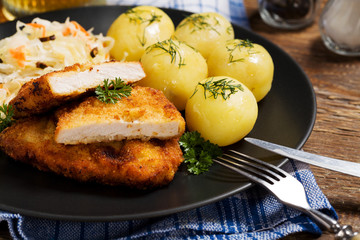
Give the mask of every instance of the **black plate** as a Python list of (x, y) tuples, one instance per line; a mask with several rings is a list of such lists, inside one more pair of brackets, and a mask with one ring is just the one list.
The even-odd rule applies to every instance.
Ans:
[[(0, 153), (0, 209), (26, 215), (62, 220), (103, 221), (122, 220), (160, 216), (198, 207), (224, 198), (248, 188), (251, 184), (245, 179), (223, 167), (214, 165), (208, 173), (198, 176), (188, 174), (182, 165), (170, 186), (151, 191), (138, 191), (120, 187), (111, 187), (92, 184), (84, 184), (49, 173), (41, 172), (29, 166), (16, 162)], [(299, 148), (304, 144), (311, 132), (315, 120), (316, 110), (315, 95), (310, 81), (295, 61), (277, 46), (256, 34), (240, 27), (234, 26), (236, 38), (249, 39), (264, 46), (272, 56), (275, 66), (275, 72), (272, 90), (259, 104), (259, 116), (253, 131), (248, 135), (258, 138), (293, 147)], [(94, 26), (94, 33), (106, 33), (111, 23), (123, 12), (127, 10), (129, 6), (103, 6), (99, 7), (90, 7), (59, 11), (38, 15), (42, 18), (63, 22), (68, 17), (79, 22), (86, 30)], [(230, 147), (246, 153), (259, 157), (276, 165), (282, 165), (286, 160), (270, 153), (259, 149), (243, 141)], [(12, 35), (15, 31), (15, 22), (9, 22), (0, 25), (0, 39)], [(171, 17), (176, 25), (189, 13), (181, 11), (164, 9), (166, 13)], [(23, 21), (28, 22), (34, 17), (23, 18)]]

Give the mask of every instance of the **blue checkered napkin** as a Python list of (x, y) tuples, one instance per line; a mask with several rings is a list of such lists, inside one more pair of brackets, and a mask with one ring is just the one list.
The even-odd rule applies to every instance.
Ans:
[[(195, 209), (163, 217), (148, 219), (114, 222), (73, 222), (48, 220), (30, 217), (23, 217), (19, 215), (0, 212), (0, 219), (8, 222), (11, 233), (14, 239), (129, 239), (217, 239), (277, 239), (296, 232), (307, 232), (319, 235), (321, 231), (308, 217), (293, 209), (287, 208), (266, 192), (263, 188), (257, 186), (218, 202)], [(311, 206), (315, 209), (319, 209), (337, 219), (336, 213), (317, 185), (308, 165), (293, 161), (289, 161), (284, 168), (303, 183)]]
[[(317, 234), (321, 233), (320, 229), (306, 216), (295, 210), (287, 208), (270, 195), (262, 187), (255, 187), (218, 202), (195, 209), (163, 217), (148, 219), (114, 222), (73, 222), (49, 220), (22, 216), (15, 213), (0, 212), (0, 221), (7, 221), (13, 239), (136, 239), (230, 239), (277, 239), (295, 232), (307, 232)], [(213, 0), (143, 0), (139, 1), (123, 0), (107, 0), (111, 4), (136, 5), (155, 5), (161, 7), (181, 9), (196, 12), (218, 11), (233, 22), (243, 26), (248, 26), (245, 11), (242, 0), (231, 0), (227, 1)], [(290, 161), (283, 167), (303, 183), (311, 206), (316, 209), (320, 209), (331, 216), (337, 218), (336, 213), (317, 185), (313, 175), (308, 166), (298, 162)]]

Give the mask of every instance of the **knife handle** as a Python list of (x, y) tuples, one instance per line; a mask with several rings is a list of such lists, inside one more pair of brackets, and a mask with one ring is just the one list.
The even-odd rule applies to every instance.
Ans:
[(352, 227), (349, 225), (345, 225), (340, 228), (340, 230), (336, 233), (335, 238), (337, 240), (360, 240), (360, 234), (356, 233), (358, 232), (353, 232)]
[(357, 234), (350, 239), (352, 240), (360, 240), (360, 234)]
[(305, 212), (309, 213), (310, 217), (320, 226), (324, 229), (334, 234), (335, 234), (335, 239), (338, 240), (360, 240), (360, 234), (357, 234), (359, 233), (353, 231), (352, 227), (350, 225), (346, 225), (342, 226), (334, 219), (317, 210), (313, 209), (299, 209)]

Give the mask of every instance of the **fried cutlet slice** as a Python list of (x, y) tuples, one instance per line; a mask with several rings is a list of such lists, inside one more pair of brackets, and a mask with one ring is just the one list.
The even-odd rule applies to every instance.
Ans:
[(14, 106), (14, 115), (16, 118), (29, 116), (45, 112), (52, 108), (60, 105), (67, 101), (74, 99), (88, 91), (95, 89), (99, 85), (103, 85), (104, 79), (113, 79), (119, 77), (126, 83), (133, 83), (145, 77), (145, 74), (140, 63), (138, 62), (126, 62), (110, 61), (105, 63), (93, 64), (76, 64), (64, 68), (63, 70), (51, 72), (40, 77), (32, 80), (24, 84), (15, 98), (10, 101), (10, 104)]
[(57, 111), (56, 115), (58, 119), (55, 134), (55, 141), (59, 143), (68, 144), (90, 143), (97, 142), (107, 142), (116, 140), (131, 139), (136, 139), (147, 140), (152, 138), (165, 139), (176, 137), (180, 137), (185, 131), (185, 122), (181, 114), (176, 108), (165, 96), (161, 91), (146, 87), (134, 86), (131, 92), (131, 96), (123, 98), (114, 104), (110, 104), (99, 101), (96, 97), (89, 97), (74, 106), (63, 108)]
[(178, 143), (178, 139), (141, 141), (139, 140), (127, 140), (108, 143), (101, 143), (82, 145), (64, 145), (55, 142), (54, 138), (55, 124), (52, 118), (37, 116), (19, 120), (9, 127), (0, 133), (0, 147), (5, 153), (14, 159), (34, 166), (40, 170), (53, 172), (60, 175), (81, 181), (94, 181), (100, 183), (111, 185), (126, 185), (132, 187), (141, 189), (157, 187), (168, 184), (173, 178), (180, 164), (183, 160), (182, 153)]

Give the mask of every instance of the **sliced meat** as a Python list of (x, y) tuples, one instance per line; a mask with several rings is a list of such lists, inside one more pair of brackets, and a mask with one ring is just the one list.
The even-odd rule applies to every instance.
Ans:
[(67, 101), (75, 99), (88, 91), (94, 90), (98, 85), (102, 85), (104, 80), (107, 79), (111, 80), (120, 77), (125, 83), (133, 83), (145, 77), (145, 74), (140, 63), (138, 62), (123, 62), (112, 61), (98, 64), (77, 64), (67, 67), (60, 71), (51, 72), (24, 84), (15, 98), (10, 101), (10, 104), (14, 106), (15, 116), (17, 118), (31, 116), (31, 115), (43, 113), (53, 108), (62, 104)]
[(107, 142), (116, 140), (131, 139), (135, 139), (148, 140), (152, 138), (163, 139), (167, 139), (181, 136), (185, 130), (185, 122), (181, 114), (176, 108), (165, 96), (161, 91), (146, 87), (137, 86), (132, 88), (131, 96), (123, 98), (115, 104), (104, 103), (100, 101), (95, 97), (89, 97), (74, 106), (59, 109), (56, 114), (58, 120), (55, 135), (55, 141), (59, 143), (68, 144), (90, 143), (97, 142)]

